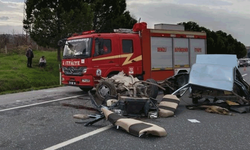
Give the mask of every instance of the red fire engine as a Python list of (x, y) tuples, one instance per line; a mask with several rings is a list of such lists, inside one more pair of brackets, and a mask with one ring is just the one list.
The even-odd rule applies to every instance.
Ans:
[(62, 84), (66, 85), (77, 86), (84, 90), (90, 90), (98, 83), (97, 81), (102, 77), (109, 77), (116, 74), (122, 70), (126, 74), (130, 74), (142, 80), (145, 80), (151, 78), (157, 81), (163, 80), (181, 72), (188, 72), (191, 66), (195, 61), (197, 54), (206, 54), (206, 32), (196, 32), (184, 31), (184, 26), (171, 25), (161, 24), (155, 25), (155, 29), (148, 29), (145, 21), (134, 25), (133, 29), (128, 32), (128, 30), (117, 29), (115, 33), (96, 33), (93, 31), (84, 32), (80, 35), (74, 35), (65, 41), (64, 48), (61, 72), (62, 72)]

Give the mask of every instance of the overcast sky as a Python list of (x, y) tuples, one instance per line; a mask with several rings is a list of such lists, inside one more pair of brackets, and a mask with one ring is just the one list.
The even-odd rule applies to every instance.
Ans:
[[(155, 24), (161, 23), (174, 24), (181, 22), (193, 21), (200, 25), (205, 27), (211, 30), (216, 31), (221, 30), (231, 35), (239, 41), (246, 45), (246, 46), (250, 46), (250, 30), (249, 26), (250, 22), (250, 0), (127, 0), (127, 8), (136, 19), (141, 18), (141, 21), (147, 22), (149, 28), (153, 28)], [(24, 0), (0, 0), (0, 34), (5, 33), (22, 33), (22, 24), (24, 8)]]

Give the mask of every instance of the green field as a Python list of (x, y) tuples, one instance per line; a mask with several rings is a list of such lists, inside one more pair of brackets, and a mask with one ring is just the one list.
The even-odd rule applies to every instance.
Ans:
[[(3, 94), (16, 92), (33, 90), (53, 87), (60, 86), (59, 79), (59, 66), (60, 62), (57, 61), (57, 51), (43, 51), (33, 50), (34, 56), (32, 64), (32, 68), (28, 68), (27, 65), (27, 59), (25, 55), (26, 50), (21, 50), (17, 52), (13, 52), (10, 54), (0, 54), (0, 94)], [(44, 68), (39, 68), (38, 66), (39, 60), (41, 56), (45, 56), (47, 63), (46, 67)]]

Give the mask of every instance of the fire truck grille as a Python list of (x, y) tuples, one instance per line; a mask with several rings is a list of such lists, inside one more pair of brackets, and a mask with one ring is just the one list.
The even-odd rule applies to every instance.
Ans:
[(83, 74), (84, 67), (63, 67), (64, 73), (66, 75), (80, 76), (84, 75)]

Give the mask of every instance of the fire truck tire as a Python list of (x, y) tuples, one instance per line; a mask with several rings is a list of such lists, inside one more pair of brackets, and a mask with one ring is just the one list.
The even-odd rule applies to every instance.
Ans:
[(110, 78), (114, 76), (114, 75), (118, 75), (113, 73), (111, 74), (110, 74), (106, 77)]
[(87, 92), (93, 88), (87, 88), (79, 87), (82, 91)]
[(99, 100), (102, 101), (103, 105), (104, 104), (106, 103), (104, 102), (106, 97), (110, 96), (114, 97), (112, 96), (116, 97), (117, 96), (117, 92), (114, 84), (109, 81), (102, 81), (97, 85), (96, 90), (96, 95)]
[[(148, 85), (147, 91), (146, 91), (148, 96), (154, 98), (156, 98), (158, 96), (158, 92), (159, 90), (157, 86), (155, 85), (150, 85), (152, 84)], [(148, 79), (145, 81), (150, 82), (157, 84), (157, 82), (153, 79)]]

